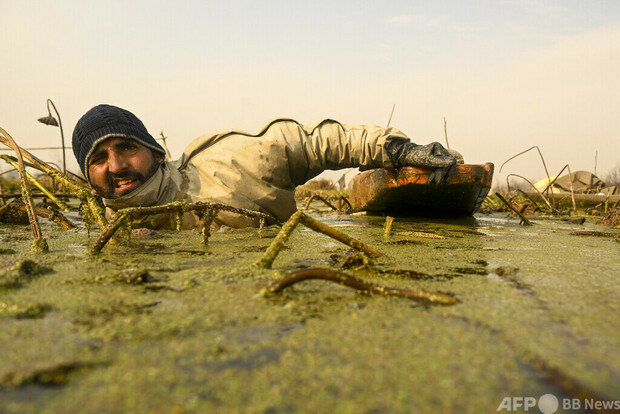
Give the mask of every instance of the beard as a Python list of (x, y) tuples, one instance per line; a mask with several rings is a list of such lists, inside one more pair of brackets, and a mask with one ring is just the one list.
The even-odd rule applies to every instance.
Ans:
[[(161, 164), (155, 161), (146, 175), (145, 175), (136, 170), (129, 168), (126, 169), (117, 174), (109, 172), (106, 177), (106, 183), (104, 187), (93, 184), (91, 184), (92, 188), (103, 198), (110, 199), (117, 199), (135, 190), (144, 184), (147, 180), (153, 176)], [(137, 187), (129, 189), (125, 191), (118, 192), (114, 183), (114, 179), (128, 179), (136, 181), (140, 184)]]

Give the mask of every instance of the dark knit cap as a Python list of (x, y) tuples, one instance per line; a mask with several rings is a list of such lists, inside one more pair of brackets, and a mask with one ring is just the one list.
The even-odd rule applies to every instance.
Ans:
[(73, 151), (83, 174), (88, 180), (88, 160), (97, 144), (109, 138), (116, 137), (126, 138), (135, 140), (149, 148), (165, 155), (165, 151), (149, 133), (143, 124), (133, 113), (121, 108), (105, 104), (101, 104), (94, 107), (84, 114), (77, 123), (74, 130), (72, 140)]

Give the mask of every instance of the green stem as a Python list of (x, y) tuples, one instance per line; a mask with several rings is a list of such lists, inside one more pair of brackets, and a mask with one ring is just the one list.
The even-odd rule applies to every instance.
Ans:
[(304, 212), (300, 211), (296, 211), (282, 227), (280, 231), (263, 256), (256, 264), (256, 266), (264, 268), (271, 268), (273, 262), (286, 242), (289, 238), (295, 228), (299, 223)]
[(108, 224), (102, 209), (100, 208), (87, 183), (77, 181), (70, 178), (28, 152), (13, 142), (11, 142), (0, 134), (0, 142), (15, 150), (19, 155), (24, 157), (32, 163), (32, 167), (41, 170), (57, 181), (64, 185), (68, 189), (76, 194), (84, 204), (84, 199), (90, 207), (92, 213), (99, 228), (103, 230)]
[[(65, 203), (60, 200), (53, 194), (34, 177), (26, 171), (26, 175), (29, 181), (33, 184), (51, 200), (63, 211), (66, 212), (70, 211), (69, 207)], [(14, 167), (14, 168), (19, 169), (18, 164), (5, 155), (0, 155), (0, 158), (4, 159), (8, 163)]]
[(313, 230), (326, 235), (357, 250), (361, 251), (371, 257), (377, 257), (383, 255), (364, 243), (345, 234), (338, 231), (319, 221), (314, 219), (301, 211), (296, 211), (284, 225), (276, 237), (263, 256), (255, 265), (264, 268), (270, 268), (273, 262), (297, 225), (301, 223)]
[(307, 215), (302, 213), (301, 218), (302, 223), (313, 230), (320, 232), (355, 249), (363, 252), (371, 257), (380, 257), (382, 254), (366, 244), (332, 228), (325, 224)]
[(0, 127), (0, 133), (7, 139), (2, 142), (8, 142), (10, 147), (16, 151), (18, 163), (18, 170), (20, 177), (22, 192), (22, 197), (25, 204), (34, 239), (32, 247), (34, 251), (41, 253), (46, 253), (49, 249), (46, 240), (43, 238), (38, 220), (32, 201), (30, 189), (27, 178), (22, 155), (20, 149), (10, 135), (4, 129)]
[(440, 293), (412, 290), (408, 290), (382, 286), (371, 283), (342, 272), (326, 269), (314, 268), (293, 272), (285, 276), (281, 279), (273, 283), (266, 288), (266, 293), (277, 293), (290, 286), (302, 281), (313, 279), (318, 279), (325, 280), (340, 284), (363, 292), (389, 296), (394, 296), (407, 298), (427, 303), (447, 305), (459, 303), (458, 299), (452, 296)]
[(507, 202), (503, 196), (502, 197), (500, 193), (495, 193), (496, 196), (511, 210), (521, 218), (521, 222), (525, 225), (531, 225), (532, 223), (520, 212), (514, 208), (511, 204)]
[(181, 202), (173, 202), (168, 204), (160, 206), (144, 207), (135, 207), (122, 209), (117, 211), (118, 215), (116, 219), (110, 226), (106, 227), (94, 245), (88, 250), (92, 254), (96, 254), (100, 252), (105, 245), (118, 229), (121, 225), (123, 220), (138, 219), (145, 216), (167, 213), (178, 213), (182, 214), (189, 211), (202, 212), (210, 210), (223, 211), (229, 211), (238, 214), (260, 219), (264, 219), (278, 224), (278, 220), (269, 215), (251, 210), (234, 207), (219, 203), (204, 203), (200, 202), (192, 204)]

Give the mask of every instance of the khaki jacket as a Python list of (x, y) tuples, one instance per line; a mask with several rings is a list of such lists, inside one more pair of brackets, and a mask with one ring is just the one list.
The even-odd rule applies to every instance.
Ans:
[[(391, 168), (391, 161), (384, 147), (393, 139), (409, 140), (402, 132), (394, 128), (383, 128), (373, 125), (347, 125), (329, 119), (310, 124), (302, 125), (291, 119), (277, 119), (269, 122), (253, 134), (232, 130), (213, 135), (204, 135), (191, 142), (180, 159), (174, 162), (165, 162), (160, 170), (143, 185), (129, 194), (114, 200), (103, 200), (110, 214), (123, 207), (160, 205), (175, 201), (201, 202), (211, 201), (270, 214), (281, 221), (287, 220), (296, 210), (294, 195), (295, 187), (303, 184), (325, 170), (358, 167), (362, 170), (382, 167)], [(216, 218), (216, 223), (236, 227), (256, 225), (256, 221), (230, 213), (222, 212)], [(174, 227), (172, 218), (160, 217), (141, 224), (151, 227)], [(185, 214), (184, 228), (199, 225), (196, 215)]]

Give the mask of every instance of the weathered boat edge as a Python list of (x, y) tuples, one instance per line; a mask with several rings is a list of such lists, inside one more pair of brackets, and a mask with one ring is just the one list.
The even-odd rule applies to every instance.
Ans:
[(405, 167), (395, 171), (380, 169), (371, 170), (361, 173), (352, 179), (349, 185), (349, 200), (353, 207), (357, 210), (405, 216), (470, 216), (478, 210), (491, 188), (494, 166), (491, 162), (484, 164), (465, 164), (457, 165), (449, 183), (434, 185), (426, 185), (429, 175), (432, 170), (414, 167)]

